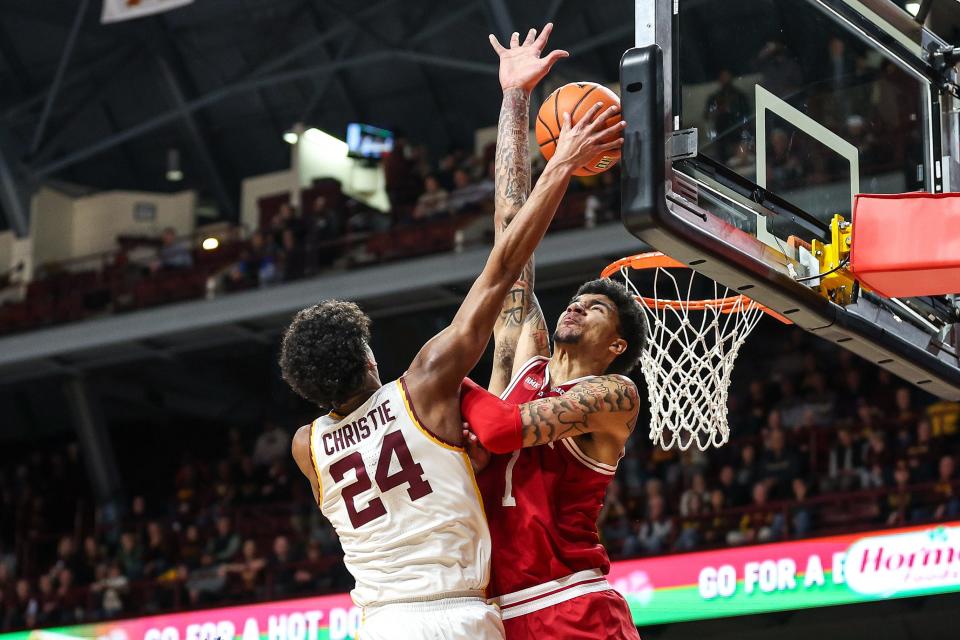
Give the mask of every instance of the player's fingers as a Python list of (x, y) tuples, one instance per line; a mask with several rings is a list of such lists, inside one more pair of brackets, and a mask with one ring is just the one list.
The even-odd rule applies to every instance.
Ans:
[(519, 32), (513, 32), (510, 39), (510, 48), (514, 48), (518, 47), (520, 43), (519, 38)]
[(559, 60), (567, 57), (571, 54), (564, 50), (556, 50), (551, 52), (544, 58), (547, 62), (549, 67), (554, 64)]
[(489, 34), (489, 40), (493, 48), (498, 55), (506, 50), (501, 44), (497, 38), (494, 34)]
[(615, 140), (598, 146), (598, 151), (604, 151), (613, 150), (621, 147), (624, 142), (624, 138), (618, 138)]
[(607, 139), (613, 137), (622, 131), (622, 129), (626, 126), (625, 122), (621, 120), (615, 124), (607, 128), (600, 132), (599, 137), (602, 139)]
[(590, 122), (595, 131), (604, 126), (607, 121), (618, 113), (620, 109), (619, 105), (611, 105), (598, 117)]
[(561, 117), (561, 132), (571, 129), (571, 118), (569, 112), (564, 112)]
[(590, 108), (579, 121), (580, 122), (584, 123), (584, 126), (589, 126), (593, 124), (595, 119), (600, 111), (603, 107), (603, 103), (598, 102), (593, 105)]
[(537, 30), (535, 28), (531, 28), (528, 32), (524, 40), (523, 45), (526, 46), (532, 44), (536, 38), (536, 34)]
[(542, 50), (546, 45), (550, 35), (553, 29), (553, 23), (547, 23), (543, 28), (540, 33), (536, 40), (535, 44)]

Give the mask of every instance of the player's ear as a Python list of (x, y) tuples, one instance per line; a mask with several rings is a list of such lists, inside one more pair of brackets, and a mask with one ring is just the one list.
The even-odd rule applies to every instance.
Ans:
[(616, 356), (622, 355), (628, 346), (626, 341), (622, 338), (617, 338), (610, 346), (610, 351)]

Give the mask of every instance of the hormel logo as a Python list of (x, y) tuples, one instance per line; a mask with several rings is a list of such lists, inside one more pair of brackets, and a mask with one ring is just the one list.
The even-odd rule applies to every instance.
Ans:
[(917, 591), (960, 585), (960, 527), (939, 527), (931, 530), (865, 538), (853, 544), (847, 554), (843, 569), (846, 581), (851, 589), (861, 594), (889, 596), (898, 593)]

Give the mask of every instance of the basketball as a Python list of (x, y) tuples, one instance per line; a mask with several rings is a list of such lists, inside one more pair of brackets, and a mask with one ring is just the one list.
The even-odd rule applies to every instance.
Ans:
[[(536, 124), (536, 138), (541, 152), (548, 162), (554, 154), (562, 123), (563, 113), (570, 112), (571, 123), (575, 124), (597, 102), (603, 102), (603, 110), (612, 105), (620, 105), (619, 97), (611, 90), (601, 85), (591, 82), (568, 83), (557, 89), (545, 100), (538, 113)], [(620, 149), (612, 149), (597, 155), (587, 164), (577, 169), (573, 174), (579, 176), (588, 176), (601, 173), (612, 167), (620, 160)], [(605, 126), (612, 126), (622, 119), (618, 114), (608, 119)]]

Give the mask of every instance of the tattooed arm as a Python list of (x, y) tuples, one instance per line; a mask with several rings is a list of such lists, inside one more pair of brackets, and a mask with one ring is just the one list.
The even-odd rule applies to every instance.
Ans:
[[(489, 389), (493, 394), (500, 394), (508, 385), (516, 367), (535, 355), (549, 355), (548, 333), (542, 312), (534, 294), (534, 260), (532, 256), (524, 267), (520, 277), (513, 285), (504, 300), (494, 330), (494, 360)], [(528, 149), (528, 125), (529, 95), (520, 87), (505, 90), (498, 127), (496, 162), (495, 229), (497, 242), (527, 197), (530, 186), (530, 165)]]
[(587, 434), (606, 435), (617, 444), (614, 458), (636, 425), (639, 408), (639, 395), (636, 387), (629, 379), (615, 375), (596, 376), (575, 386), (561, 396), (540, 399), (516, 406), (501, 400), (469, 380), (465, 380), (461, 403), (462, 415), (484, 446), (496, 453), (504, 453), (523, 447), (530, 447)]
[(523, 446), (529, 447), (589, 433), (603, 433), (623, 436), (624, 441), (634, 429), (639, 409), (639, 396), (636, 386), (630, 381), (620, 376), (611, 375), (596, 377), (575, 386), (561, 396), (539, 399), (519, 406)]
[[(544, 58), (540, 57), (553, 26), (548, 23), (538, 37), (532, 28), (521, 46), (517, 33), (511, 39), (510, 48), (502, 48), (491, 36), (491, 41), (500, 58), (500, 78), (503, 91), (503, 99), (498, 125), (495, 164), (495, 232), (497, 242), (526, 200), (530, 192), (531, 172), (529, 153), (529, 111), (530, 91), (549, 70), (555, 61), (566, 55), (565, 51), (554, 51)], [(505, 297), (494, 330), (495, 345), (494, 362), (489, 388), (492, 393), (500, 394), (509, 383), (515, 367), (535, 355), (547, 355), (549, 346), (545, 322), (533, 292), (534, 278), (534, 261), (531, 256), (519, 278)]]

